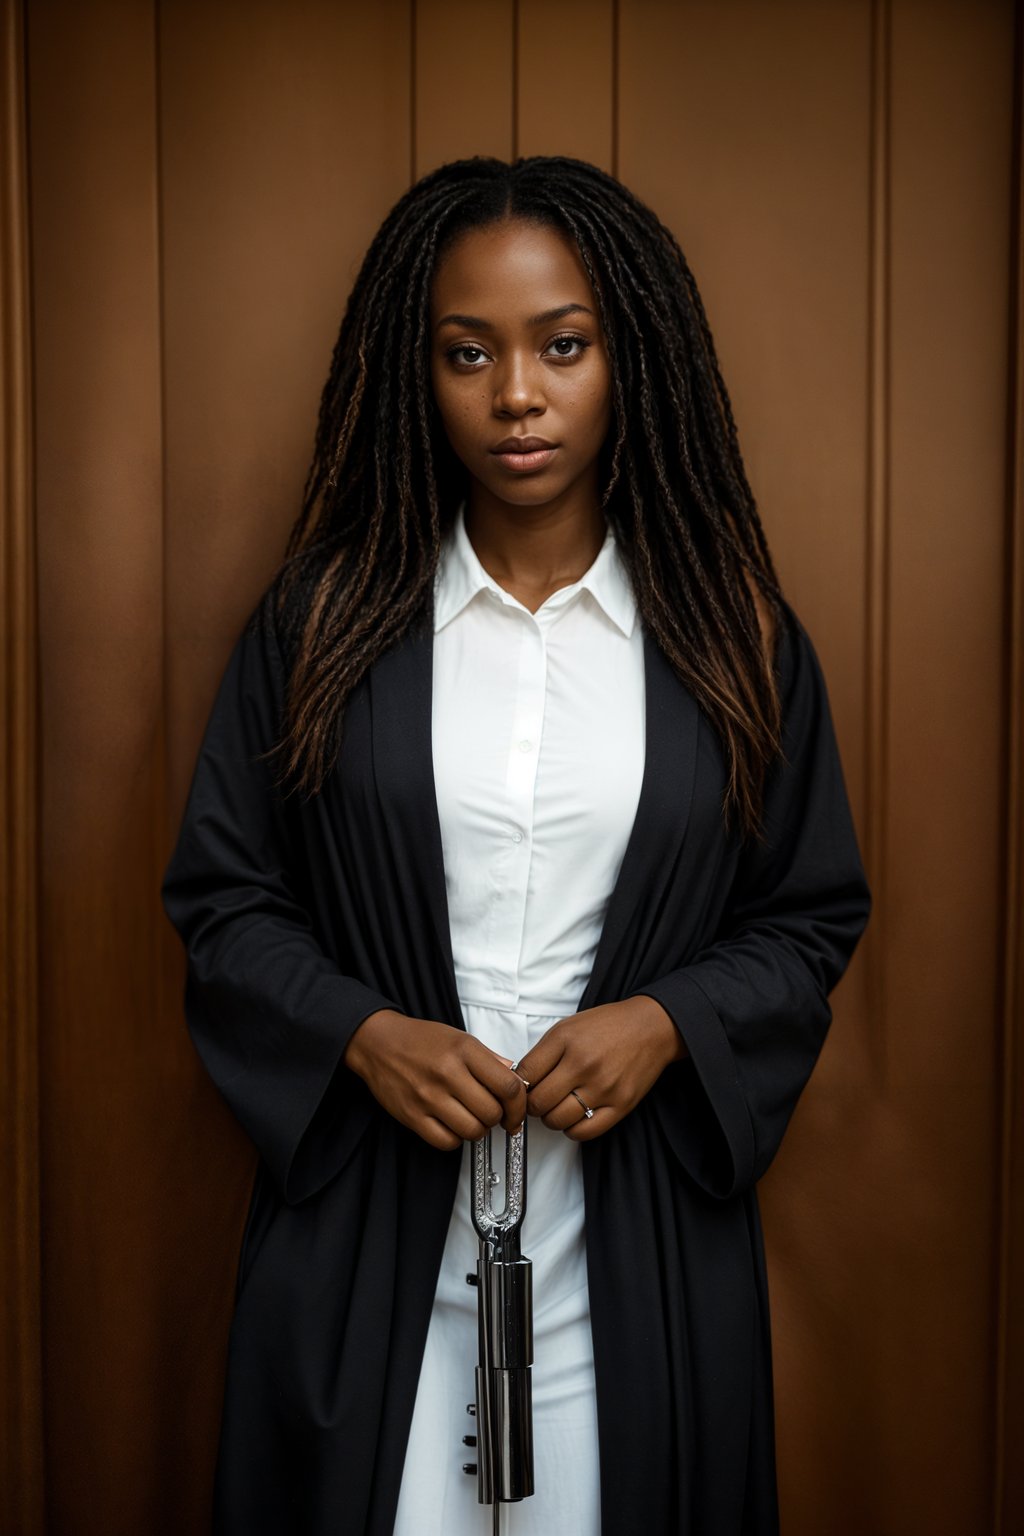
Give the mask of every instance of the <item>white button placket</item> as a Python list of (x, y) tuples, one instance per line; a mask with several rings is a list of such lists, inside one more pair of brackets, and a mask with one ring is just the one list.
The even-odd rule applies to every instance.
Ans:
[(508, 833), (512, 855), (507, 886), (507, 922), (502, 926), (507, 945), (506, 956), (509, 989), (513, 1007), (518, 1001), (518, 970), (525, 920), (534, 817), (534, 799), (547, 684), (547, 651), (544, 633), (535, 616), (523, 607), (515, 616), (523, 628), (515, 704), (506, 762), (506, 793), (509, 818)]

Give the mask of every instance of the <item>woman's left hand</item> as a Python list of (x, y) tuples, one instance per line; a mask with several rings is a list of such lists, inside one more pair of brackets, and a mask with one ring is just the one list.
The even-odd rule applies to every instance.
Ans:
[[(530, 1084), (526, 1110), (552, 1129), (562, 1130), (571, 1140), (589, 1140), (602, 1134), (626, 1116), (651, 1088), (667, 1064), (688, 1054), (677, 1028), (666, 1010), (654, 999), (641, 993), (618, 1002), (601, 1005), (558, 1020), (515, 1066), (516, 1073)], [(594, 1113), (587, 1119), (573, 1088)]]

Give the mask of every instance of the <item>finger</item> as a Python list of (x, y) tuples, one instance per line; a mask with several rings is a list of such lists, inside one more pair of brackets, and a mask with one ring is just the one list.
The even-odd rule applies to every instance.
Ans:
[(520, 1093), (514, 1102), (506, 1107), (502, 1116), (500, 1123), (505, 1131), (510, 1134), (519, 1130), (527, 1115), (527, 1090), (525, 1084), (520, 1084)]
[(528, 1096), (528, 1107), (531, 1114), (544, 1116), (556, 1108), (575, 1088), (586, 1100), (587, 1096), (581, 1084), (582, 1079), (580, 1065), (566, 1054), (552, 1070), (530, 1089)]
[(451, 1094), (474, 1116), (486, 1127), (492, 1127), (504, 1119), (508, 1112), (507, 1105), (488, 1089), (466, 1068), (457, 1081), (450, 1086)]
[(504, 1112), (525, 1113), (525, 1086), (520, 1077), (499, 1057), (480, 1042), (473, 1041), (473, 1046), (465, 1057), (465, 1064), (472, 1076), (502, 1103)]
[[(488, 1120), (489, 1124), (500, 1124), (507, 1133), (512, 1134), (518, 1130), (526, 1116), (526, 1083), (516, 1075), (512, 1078), (518, 1085), (511, 1103), (502, 1102), (480, 1084), (480, 1091), (488, 1094), (497, 1104), (498, 1114), (493, 1120)], [(492, 1051), (494, 1059), (513, 1070), (512, 1060)], [(486, 1118), (476, 1107), (476, 1101), (469, 1105), (482, 1118)], [(479, 1081), (471, 1076), (471, 1081)]]
[(499, 1053), (495, 1053), (501, 1061), (520, 1077), (526, 1087), (529, 1088), (529, 1081), (519, 1072), (519, 1062), (503, 1056)]
[(554, 1069), (564, 1054), (567, 1044), (567, 1035), (563, 1032), (559, 1032), (557, 1024), (552, 1026), (518, 1062), (516, 1071), (534, 1087)]
[(410, 1127), (430, 1145), (440, 1150), (453, 1150), (463, 1144), (463, 1139), (433, 1115), (426, 1115), (418, 1126)]
[[(551, 1129), (564, 1130), (576, 1124), (579, 1120), (587, 1118), (583, 1106), (571, 1093), (561, 1099), (552, 1109), (541, 1116), (543, 1123)], [(591, 1099), (582, 1087), (579, 1091), (584, 1102), (590, 1106)]]
[(566, 1137), (575, 1141), (586, 1141), (591, 1140), (609, 1130), (623, 1118), (613, 1106), (600, 1106), (594, 1109), (592, 1118), (581, 1117), (579, 1121), (564, 1131)]
[(482, 1122), (473, 1114), (455, 1097), (449, 1097), (434, 1108), (434, 1113), (440, 1122), (463, 1140), (479, 1140), (489, 1132), (490, 1126)]

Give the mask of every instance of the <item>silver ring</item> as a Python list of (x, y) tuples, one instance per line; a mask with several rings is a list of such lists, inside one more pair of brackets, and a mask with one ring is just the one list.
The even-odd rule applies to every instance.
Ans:
[(569, 1091), (577, 1100), (583, 1109), (585, 1117), (588, 1119), (593, 1117), (594, 1111), (589, 1107), (585, 1103), (577, 1091), (574, 1089)]

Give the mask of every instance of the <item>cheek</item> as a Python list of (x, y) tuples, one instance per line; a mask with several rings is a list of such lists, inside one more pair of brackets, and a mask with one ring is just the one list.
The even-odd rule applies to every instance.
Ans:
[(606, 358), (597, 356), (585, 367), (574, 372), (566, 381), (567, 402), (570, 396), (573, 408), (579, 415), (594, 418), (599, 417), (610, 409), (612, 390), (612, 380), (610, 367)]
[(607, 417), (611, 411), (612, 392), (610, 375), (606, 374), (597, 381), (593, 394), (593, 407), (595, 415)]

